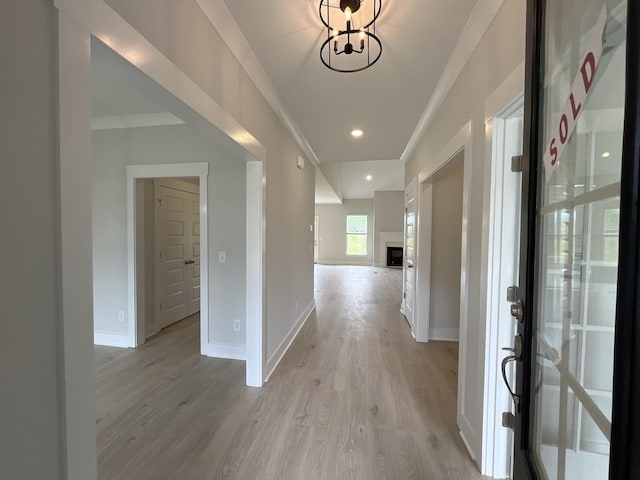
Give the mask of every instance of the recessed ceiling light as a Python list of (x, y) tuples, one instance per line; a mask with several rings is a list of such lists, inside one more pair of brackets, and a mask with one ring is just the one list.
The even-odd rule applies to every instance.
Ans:
[(603, 154), (602, 152), (602, 157), (605, 158), (611, 157), (610, 156), (610, 152), (604, 152)]
[(372, 174), (371, 176), (370, 174), (366, 176), (366, 180), (369, 181), (373, 180), (372, 179)]
[(358, 138), (363, 136), (363, 130), (359, 129), (355, 129), (351, 131), (351, 135), (356, 138)]

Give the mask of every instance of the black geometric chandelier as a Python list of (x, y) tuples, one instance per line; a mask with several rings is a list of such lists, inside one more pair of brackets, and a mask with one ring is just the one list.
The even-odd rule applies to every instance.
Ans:
[(327, 38), (322, 45), (320, 51), (320, 57), (324, 65), (334, 71), (347, 73), (360, 71), (368, 68), (377, 62), (382, 53), (382, 44), (376, 33), (376, 21), (380, 14), (382, 0), (321, 0), (319, 10), (320, 18), (327, 30)]

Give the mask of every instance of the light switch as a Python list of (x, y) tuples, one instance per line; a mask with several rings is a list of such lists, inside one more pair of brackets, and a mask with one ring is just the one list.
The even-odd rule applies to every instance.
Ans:
[(219, 251), (218, 253), (219, 263), (226, 263), (226, 252), (224, 251)]

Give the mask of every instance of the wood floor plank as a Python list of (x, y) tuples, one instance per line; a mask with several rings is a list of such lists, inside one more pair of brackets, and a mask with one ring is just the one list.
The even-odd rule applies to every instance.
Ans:
[(142, 480), (287, 479), (298, 480), (389, 479), (475, 480), (482, 478), (463, 445), (456, 428), (457, 344), (441, 342), (418, 344), (411, 338), (409, 328), (399, 311), (402, 271), (369, 267), (316, 266), (316, 309), (265, 387), (257, 389), (244, 386), (244, 362), (199, 356), (199, 320), (197, 315), (165, 329), (137, 350), (95, 347), (95, 360), (97, 396), (98, 466), (100, 480)]

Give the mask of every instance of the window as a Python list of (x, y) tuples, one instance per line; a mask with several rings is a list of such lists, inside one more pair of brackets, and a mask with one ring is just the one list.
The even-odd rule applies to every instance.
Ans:
[(367, 215), (347, 215), (347, 226), (346, 233), (347, 247), (346, 255), (367, 255)]

